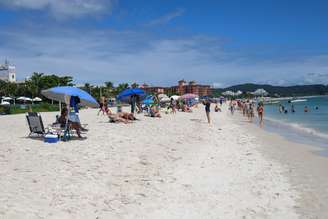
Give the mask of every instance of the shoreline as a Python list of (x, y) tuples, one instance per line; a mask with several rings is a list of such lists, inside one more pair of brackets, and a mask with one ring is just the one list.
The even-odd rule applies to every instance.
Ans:
[(242, 117), (242, 115), (237, 115), (238, 119), (235, 119), (236, 122), (245, 127), (255, 136), (260, 140), (262, 147), (258, 148), (263, 155), (280, 163), (286, 168), (284, 174), (288, 178), (292, 185), (300, 194), (300, 198), (297, 200), (300, 206), (296, 209), (301, 218), (328, 218), (328, 173), (325, 168), (328, 166), (328, 157), (320, 155), (323, 149), (320, 145), (305, 143), (303, 144), (293, 140), (283, 135), (276, 131), (269, 131), (265, 126), (265, 120), (264, 123), (264, 128), (260, 127), (257, 122), (249, 123), (244, 124), (242, 121), (247, 119)]
[(291, 123), (268, 116), (267, 115), (264, 119), (265, 124), (264, 129), (271, 133), (275, 133), (289, 141), (300, 144), (311, 145), (322, 148), (322, 156), (326, 156), (328, 149), (327, 144), (328, 138), (328, 134), (320, 130), (316, 130), (312, 128), (304, 126), (303, 124), (295, 123), (291, 122)]

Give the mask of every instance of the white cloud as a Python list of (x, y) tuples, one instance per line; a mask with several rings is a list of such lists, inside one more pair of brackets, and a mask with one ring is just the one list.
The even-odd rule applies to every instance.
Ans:
[(70, 17), (78, 17), (88, 15), (97, 15), (111, 12), (112, 7), (116, 0), (1, 0), (0, 4), (6, 7), (14, 9), (42, 10), (47, 10), (55, 17), (60, 19)]
[(178, 9), (174, 11), (164, 15), (149, 22), (144, 25), (149, 26), (155, 26), (165, 24), (169, 22), (174, 19), (183, 15), (185, 11), (184, 9)]
[[(229, 52), (222, 48), (220, 41), (206, 37), (194, 37), (175, 39), (155, 38), (143, 33), (127, 31), (123, 32), (112, 31), (82, 30), (49, 30), (41, 32), (33, 30), (28, 31), (14, 30), (6, 32), (0, 32), (0, 42), (6, 39), (6, 43), (0, 46), (0, 60), (7, 58), (17, 65), (18, 77), (23, 78), (29, 75), (34, 71), (52, 73), (71, 74), (78, 83), (90, 82), (95, 83), (101, 83), (105, 81), (112, 81), (116, 83), (125, 82), (152, 83), (150, 84), (164, 85), (175, 84), (179, 79), (194, 80), (203, 83), (215, 84), (215, 86), (220, 86), (248, 82), (270, 83), (283, 85), (290, 84), (313, 83), (328, 83), (328, 63), (328, 56), (313, 56), (303, 59), (296, 59), (292, 61), (282, 61), (278, 59), (262, 60), (250, 58), (246, 55)], [(307, 74), (315, 71), (315, 75)]]

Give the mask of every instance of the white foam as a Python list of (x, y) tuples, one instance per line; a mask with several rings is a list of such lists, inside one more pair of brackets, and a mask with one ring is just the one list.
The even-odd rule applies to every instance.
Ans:
[(299, 132), (300, 132), (322, 138), (328, 140), (328, 133), (324, 133), (317, 130), (313, 128), (306, 127), (303, 125), (298, 123), (294, 123), (280, 120), (266, 117), (265, 120), (269, 121), (270, 122), (274, 123), (287, 128), (291, 128)]

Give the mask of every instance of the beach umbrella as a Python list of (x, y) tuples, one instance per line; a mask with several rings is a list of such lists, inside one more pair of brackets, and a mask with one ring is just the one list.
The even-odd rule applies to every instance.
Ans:
[(190, 93), (188, 93), (183, 95), (179, 98), (184, 99), (193, 99), (198, 98), (198, 96), (194, 94)]
[(164, 97), (160, 99), (161, 104), (162, 103), (169, 102), (172, 100), (168, 97)]
[(158, 96), (159, 100), (163, 99), (164, 98), (170, 98), (165, 94), (159, 94)]
[(154, 104), (154, 100), (152, 99), (146, 99), (142, 101), (143, 104), (148, 105)]
[(154, 104), (155, 103), (154, 98), (154, 96), (150, 95), (148, 96), (144, 97), (146, 98), (142, 101), (142, 104), (149, 105)]
[(10, 105), (10, 103), (5, 101), (2, 101), (0, 104), (0, 105), (4, 106), (5, 105)]
[(36, 97), (31, 100), (34, 102), (41, 102), (43, 100), (41, 99), (42, 98)]
[(63, 102), (67, 103), (67, 100), (70, 100), (70, 97), (79, 97), (81, 106), (98, 107), (99, 105), (95, 98), (94, 98), (88, 93), (76, 87), (66, 86), (58, 86), (60, 87), (55, 87), (45, 90), (41, 91), (42, 95), (49, 99), (61, 102)]
[(24, 101), (25, 101), (25, 98), (27, 97), (19, 97), (15, 100)]
[(9, 101), (13, 99), (10, 97), (2, 97), (2, 100), (7, 101)]
[(17, 98), (17, 100), (22, 101), (30, 101), (31, 103), (32, 99), (27, 97), (22, 96), (22, 97)]
[(253, 95), (258, 96), (267, 96), (268, 94), (268, 92), (261, 88), (259, 89), (255, 90), (257, 91), (252, 92)]
[(223, 92), (222, 95), (227, 96), (233, 96), (236, 94), (232, 91), (228, 91), (230, 90)]
[(181, 97), (177, 95), (174, 95), (169, 98), (173, 98), (173, 100), (177, 100)]
[(239, 96), (243, 94), (243, 92), (239, 90), (234, 94), (237, 96)]
[(130, 89), (131, 88), (123, 90), (119, 95), (118, 93), (117, 99), (123, 102), (128, 102), (130, 98), (130, 96), (134, 95), (138, 95), (142, 100), (144, 98), (146, 94), (145, 91), (139, 88), (132, 88)]

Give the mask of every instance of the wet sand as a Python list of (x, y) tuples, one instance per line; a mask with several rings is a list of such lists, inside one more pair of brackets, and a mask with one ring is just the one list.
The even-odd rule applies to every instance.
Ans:
[(261, 127), (255, 122), (251, 124), (238, 113), (233, 120), (250, 131), (258, 139), (261, 146), (258, 150), (269, 159), (273, 159), (283, 165), (285, 170), (284, 174), (289, 180), (293, 188), (301, 194), (297, 200), (298, 204), (296, 209), (300, 216), (300, 218), (328, 218), (328, 173), (327, 169), (328, 165), (328, 157), (322, 155), (323, 148), (313, 145), (296, 143), (275, 133), (265, 131), (265, 122), (263, 127)]

